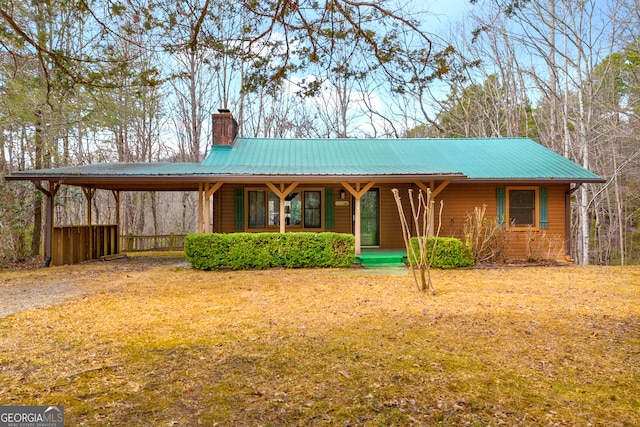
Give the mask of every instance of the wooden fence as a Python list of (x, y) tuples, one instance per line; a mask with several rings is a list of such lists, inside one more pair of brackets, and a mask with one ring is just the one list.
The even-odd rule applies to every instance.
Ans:
[(151, 251), (173, 251), (184, 250), (184, 243), (186, 234), (176, 234), (172, 233), (167, 235), (126, 235), (120, 236), (120, 247), (122, 252)]
[(52, 254), (51, 265), (57, 265), (74, 264), (89, 260), (111, 255), (118, 254), (118, 229), (117, 225), (94, 225), (92, 226), (77, 226), (55, 227), (53, 231), (52, 240)]

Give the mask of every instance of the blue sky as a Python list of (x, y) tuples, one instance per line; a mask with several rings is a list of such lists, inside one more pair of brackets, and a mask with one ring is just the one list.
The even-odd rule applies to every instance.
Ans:
[(431, 17), (434, 27), (441, 27), (445, 29), (449, 28), (450, 24), (454, 23), (462, 19), (466, 13), (472, 6), (469, 0), (447, 0), (443, 1), (434, 0), (426, 2), (422, 2), (419, 0), (414, 4), (414, 7), (420, 8), (434, 16)]

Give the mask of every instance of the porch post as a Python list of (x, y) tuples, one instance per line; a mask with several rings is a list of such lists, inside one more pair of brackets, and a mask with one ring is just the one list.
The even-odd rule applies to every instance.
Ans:
[(48, 190), (43, 187), (40, 181), (34, 181), (34, 186), (46, 196), (46, 208), (45, 231), (44, 253), (45, 257), (44, 267), (49, 267), (51, 263), (52, 259), (53, 234), (54, 220), (54, 205), (55, 195), (61, 184), (55, 184), (49, 180), (49, 188)]
[(428, 187), (425, 183), (418, 181), (415, 182), (417, 186), (421, 189), (426, 192), (429, 189), (431, 192), (432, 197), (434, 198), (451, 183), (451, 180), (445, 180), (440, 183), (436, 188), (435, 183), (435, 181), (430, 181)]
[(202, 233), (203, 231), (203, 183), (199, 183), (198, 186), (198, 218), (197, 233)]
[(113, 190), (112, 193), (114, 197), (116, 205), (115, 212), (115, 222), (116, 228), (115, 245), (116, 243), (115, 249), (115, 253), (118, 254), (120, 253), (120, 244), (119, 240), (120, 236), (120, 192)]
[(361, 190), (361, 183), (356, 183), (356, 187), (354, 189), (348, 182), (341, 182), (342, 186), (354, 197), (354, 213), (355, 217), (354, 221), (355, 253), (356, 257), (361, 255), (361, 213), (360, 204), (362, 196), (368, 192), (374, 184), (374, 181), (369, 181)]
[(211, 213), (211, 201), (208, 195), (209, 188), (210, 184), (208, 182), (204, 184), (204, 196), (205, 194), (204, 201), (204, 233), (210, 233)]
[(270, 182), (266, 182), (266, 184), (272, 192), (273, 192), (278, 196), (280, 201), (279, 208), (279, 219), (280, 233), (285, 233), (286, 229), (285, 216), (285, 200), (288, 195), (293, 191), (298, 184), (298, 182), (294, 182), (285, 188), (285, 184), (283, 183), (280, 184), (280, 188), (277, 188), (274, 184)]
[(87, 189), (83, 187), (82, 189), (85, 195), (85, 197), (87, 201), (87, 214), (86, 219), (87, 225), (91, 226), (92, 224), (92, 199), (94, 194), (94, 190), (90, 189)]
[(92, 200), (96, 190), (93, 189), (82, 187), (83, 192), (87, 200), (87, 215), (86, 220), (88, 228), (89, 236), (89, 259), (94, 259), (94, 245), (92, 221)]
[(54, 222), (54, 208), (55, 196), (60, 185), (53, 184), (52, 182), (49, 182), (49, 193), (47, 199), (47, 213), (45, 241), (46, 248), (45, 257), (46, 262), (48, 266), (52, 257), (53, 236)]
[(211, 217), (212, 202), (212, 198), (215, 192), (222, 186), (222, 182), (217, 182), (212, 185), (209, 183), (205, 183), (204, 188), (204, 203), (206, 203), (205, 208), (204, 231), (207, 233), (212, 232), (211, 227), (212, 218)]
[(285, 216), (285, 199), (286, 198), (283, 197), (279, 198), (279, 224), (280, 228), (279, 232), (281, 233), (285, 233), (286, 229)]
[[(361, 253), (361, 207), (360, 209), (361, 201), (361, 197), (359, 194), (355, 196), (354, 214), (355, 216), (354, 228), (355, 226), (355, 255), (360, 257)], [(358, 191), (360, 186), (360, 185), (359, 183), (355, 185)]]

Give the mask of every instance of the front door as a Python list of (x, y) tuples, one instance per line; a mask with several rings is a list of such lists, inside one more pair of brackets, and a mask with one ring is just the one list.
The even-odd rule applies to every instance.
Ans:
[[(361, 199), (360, 207), (361, 215), (361, 246), (379, 246), (380, 242), (379, 237), (379, 189), (370, 189)], [(351, 206), (355, 206), (354, 202)]]

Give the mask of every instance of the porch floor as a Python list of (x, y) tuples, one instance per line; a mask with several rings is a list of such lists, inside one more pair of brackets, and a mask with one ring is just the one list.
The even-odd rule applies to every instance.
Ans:
[(406, 249), (402, 248), (392, 249), (362, 248), (360, 256), (356, 257), (356, 262), (361, 263), (363, 267), (371, 267), (404, 266), (407, 260), (406, 253)]

